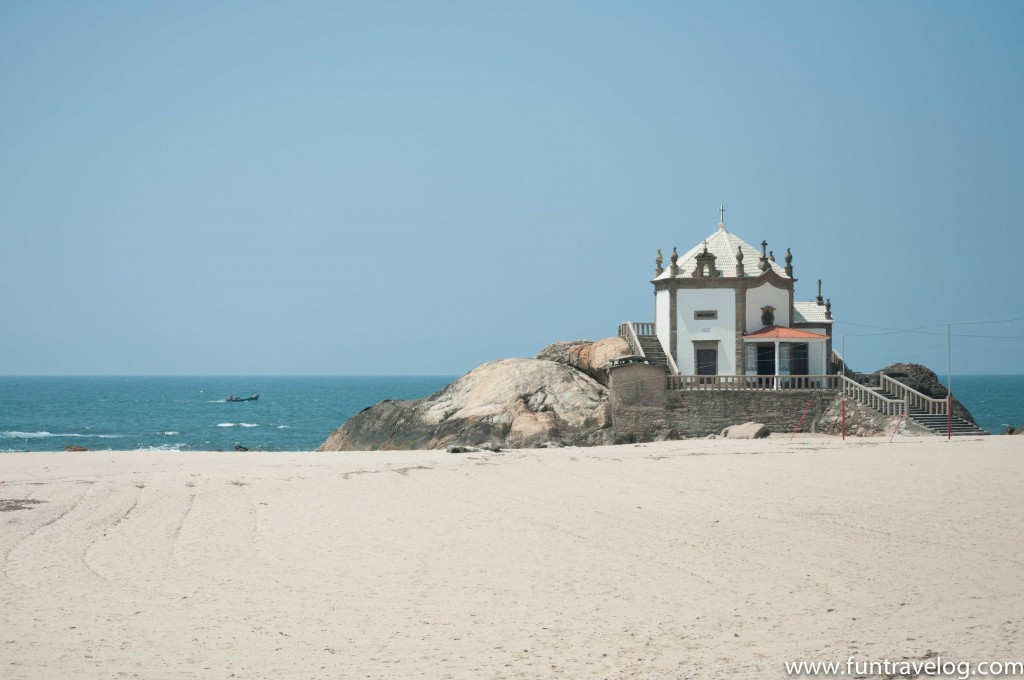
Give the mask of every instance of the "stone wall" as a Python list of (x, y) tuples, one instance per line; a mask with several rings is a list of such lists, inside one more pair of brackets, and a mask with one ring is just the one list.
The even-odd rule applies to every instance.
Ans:
[(629, 442), (704, 436), (719, 433), (728, 426), (754, 421), (765, 424), (773, 432), (791, 432), (797, 425), (806, 407), (807, 411), (801, 430), (805, 432), (817, 432), (816, 423), (837, 398), (834, 393), (810, 390), (774, 391), (695, 391), (667, 392), (664, 407), (628, 403), (612, 394), (612, 416), (616, 442)]
[(617, 366), (609, 371), (609, 401), (614, 439), (617, 443), (644, 441), (672, 438), (668, 427), (665, 423), (666, 406), (665, 373), (664, 369), (640, 363)]
[[(839, 434), (841, 418), (840, 396), (835, 392), (816, 390), (715, 390), (665, 391), (664, 370), (643, 364), (616, 367), (611, 373), (610, 400), (615, 441), (621, 443), (699, 437), (720, 433), (726, 427), (750, 421), (764, 423), (773, 432), (792, 432), (807, 408), (800, 431)], [(846, 418), (848, 435), (875, 436), (891, 431), (898, 419), (882, 415), (848, 398)]]

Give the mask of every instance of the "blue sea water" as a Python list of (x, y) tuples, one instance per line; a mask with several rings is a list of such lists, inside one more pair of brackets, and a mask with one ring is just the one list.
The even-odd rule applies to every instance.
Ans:
[(1017, 427), (1024, 423), (1024, 375), (971, 375), (959, 376), (953, 375), (953, 395), (965, 405), (972, 414), (980, 427), (996, 434), (1004, 432), (1008, 426)]
[[(316, 449), (332, 431), (357, 412), (384, 399), (411, 399), (427, 396), (454, 380), (454, 376), (424, 377), (0, 377), (0, 451), (61, 451), (70, 443), (96, 450), (232, 450), (237, 443), (253, 450), (303, 451)], [(1024, 422), (1024, 376), (975, 376), (954, 376), (954, 394), (968, 407), (981, 427), (996, 434)], [(224, 401), (229, 395), (247, 396), (260, 393), (259, 401), (234, 403)]]
[[(62, 451), (70, 443), (96, 450), (232, 450), (237, 443), (253, 450), (303, 451), (317, 449), (331, 432), (359, 410), (385, 399), (412, 399), (426, 396), (452, 382), (453, 376), (420, 377), (0, 377), (0, 451)], [(235, 403), (224, 401), (230, 395), (245, 397), (258, 393), (259, 401)]]

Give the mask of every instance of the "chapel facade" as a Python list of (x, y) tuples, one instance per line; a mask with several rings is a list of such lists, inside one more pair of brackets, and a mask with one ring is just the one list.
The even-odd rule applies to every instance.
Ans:
[(717, 230), (680, 256), (673, 247), (667, 269), (659, 249), (653, 282), (655, 293), (655, 321), (653, 330), (662, 349), (670, 357), (669, 370), (681, 375), (710, 376), (742, 376), (827, 375), (831, 368), (833, 319), (830, 300), (822, 299), (820, 278), (816, 300), (794, 301), (793, 255), (788, 247), (781, 266), (764, 240), (757, 249), (729, 231), (726, 226), (723, 206)]

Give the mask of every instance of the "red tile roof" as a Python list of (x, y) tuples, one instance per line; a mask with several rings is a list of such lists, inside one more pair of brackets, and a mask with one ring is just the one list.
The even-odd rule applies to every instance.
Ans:
[(744, 339), (793, 339), (816, 340), (826, 340), (829, 336), (808, 331), (797, 329), (772, 325), (744, 335)]

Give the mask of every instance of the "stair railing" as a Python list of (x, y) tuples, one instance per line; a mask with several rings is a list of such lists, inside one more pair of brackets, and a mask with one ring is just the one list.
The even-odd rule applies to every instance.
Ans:
[[(678, 375), (679, 371), (671, 352), (662, 347), (663, 351), (665, 354), (667, 361), (668, 368), (671, 375)], [(660, 344), (660, 338), (659, 341)]]
[(891, 399), (844, 376), (840, 376), (840, 386), (843, 396), (851, 397), (857, 401), (864, 404), (885, 415), (901, 415), (907, 413), (907, 405), (904, 399)]
[(831, 352), (830, 362), (833, 370), (836, 374), (845, 374), (853, 372), (846, 366), (844, 358), (834, 347)]
[(634, 356), (645, 358), (647, 357), (639, 341), (633, 322), (623, 322), (619, 328), (619, 336), (627, 341)]
[(909, 408), (916, 408), (927, 414), (947, 415), (947, 398), (938, 399), (932, 398), (886, 375), (881, 373), (880, 387), (904, 401)]
[(667, 377), (667, 389), (684, 391), (693, 390), (765, 391), (786, 390), (834, 390), (839, 388), (840, 376), (832, 375), (684, 375), (674, 374)]

